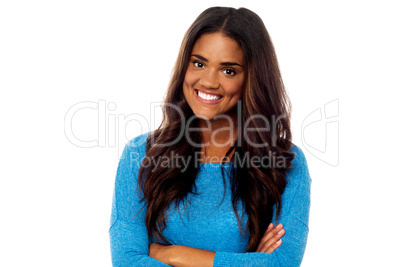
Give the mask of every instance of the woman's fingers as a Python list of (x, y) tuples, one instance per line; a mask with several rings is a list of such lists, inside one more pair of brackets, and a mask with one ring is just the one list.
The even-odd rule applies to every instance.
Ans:
[(262, 248), (261, 247), (262, 252), (266, 252), (271, 253), (282, 244), (282, 239), (281, 239), (285, 233), (285, 231), (284, 229), (280, 229), (275, 235), (271, 237), (271, 239), (266, 242)]
[(265, 233), (269, 232), (273, 227), (273, 223), (270, 223), (268, 227), (267, 228), (266, 232)]
[(282, 243), (282, 239), (279, 239), (279, 240), (269, 247), (266, 252), (269, 253), (273, 253)]
[(285, 231), (282, 224), (278, 224), (278, 225), (274, 227), (270, 224), (267, 229), (258, 246), (256, 251), (259, 252), (266, 252), (271, 253), (282, 244), (281, 238), (282, 238), (285, 233)]
[(266, 230), (262, 239), (261, 239), (256, 251), (259, 252), (260, 252), (260, 250), (264, 244), (263, 240), (266, 236), (273, 228), (274, 227), (272, 223), (270, 223)]
[(265, 239), (264, 242), (264, 243), (261, 248), (261, 252), (266, 252), (271, 253), (282, 244), (282, 240), (281, 239), (284, 235), (285, 234), (285, 230), (283, 229), (283, 225), (280, 224), (275, 227), (274, 230), (269, 233), (269, 238)]

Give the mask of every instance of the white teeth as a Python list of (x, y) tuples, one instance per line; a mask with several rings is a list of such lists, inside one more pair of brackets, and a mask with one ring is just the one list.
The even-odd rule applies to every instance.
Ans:
[(216, 100), (220, 99), (220, 97), (207, 94), (204, 93), (200, 91), (198, 91), (198, 97), (199, 95), (202, 99), (209, 100)]

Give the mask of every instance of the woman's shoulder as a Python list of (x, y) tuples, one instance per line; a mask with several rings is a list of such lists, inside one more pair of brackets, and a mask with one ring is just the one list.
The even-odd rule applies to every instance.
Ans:
[(147, 139), (148, 135), (152, 132), (146, 132), (136, 136), (128, 141), (125, 146), (120, 158), (120, 164), (127, 163), (128, 163), (130, 167), (134, 170), (134, 169), (138, 169), (140, 167), (140, 163), (145, 156), (146, 154), (146, 149)]
[(125, 146), (125, 150), (132, 152), (140, 153), (145, 155), (146, 145), (148, 136), (153, 132), (151, 131), (149, 131), (136, 136), (128, 141)]
[(146, 142), (148, 137), (153, 131), (149, 131), (138, 135), (131, 139), (128, 143), (128, 144), (130, 147), (134, 147), (139, 148), (144, 147), (146, 146)]
[(294, 144), (293, 143), (289, 151), (295, 154), (295, 156), (293, 160), (292, 161), (292, 167), (287, 171), (289, 181), (298, 184), (298, 185), (303, 184), (309, 184), (311, 183), (311, 179), (309, 173), (307, 161), (304, 153), (301, 148)]
[(289, 151), (290, 152), (294, 153), (295, 155), (294, 159), (292, 160), (292, 164), (295, 165), (307, 166), (307, 163), (306, 158), (304, 153), (300, 147), (293, 143)]

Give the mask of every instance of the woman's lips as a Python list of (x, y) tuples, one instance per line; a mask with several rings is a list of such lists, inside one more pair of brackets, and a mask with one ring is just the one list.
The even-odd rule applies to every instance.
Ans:
[[(223, 96), (219, 94), (209, 93), (196, 89), (194, 90), (196, 98), (199, 102), (207, 104), (216, 104), (220, 102), (223, 98)], [(207, 95), (216, 96), (220, 97), (220, 98), (216, 100), (210, 99), (206, 99), (202, 98), (198, 95), (198, 91)]]
[(221, 97), (222, 97), (222, 95), (214, 93), (212, 93), (200, 90), (199, 89), (195, 89), (196, 93), (198, 93), (198, 91), (199, 91), (208, 95), (216, 96)]

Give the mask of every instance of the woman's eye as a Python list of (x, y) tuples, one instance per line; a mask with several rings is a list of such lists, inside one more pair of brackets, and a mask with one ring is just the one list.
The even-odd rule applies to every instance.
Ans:
[(194, 60), (193, 65), (198, 68), (203, 68), (204, 66), (201, 62), (195, 61)]
[(224, 72), (225, 74), (233, 76), (236, 74), (234, 70), (229, 69), (225, 69)]

